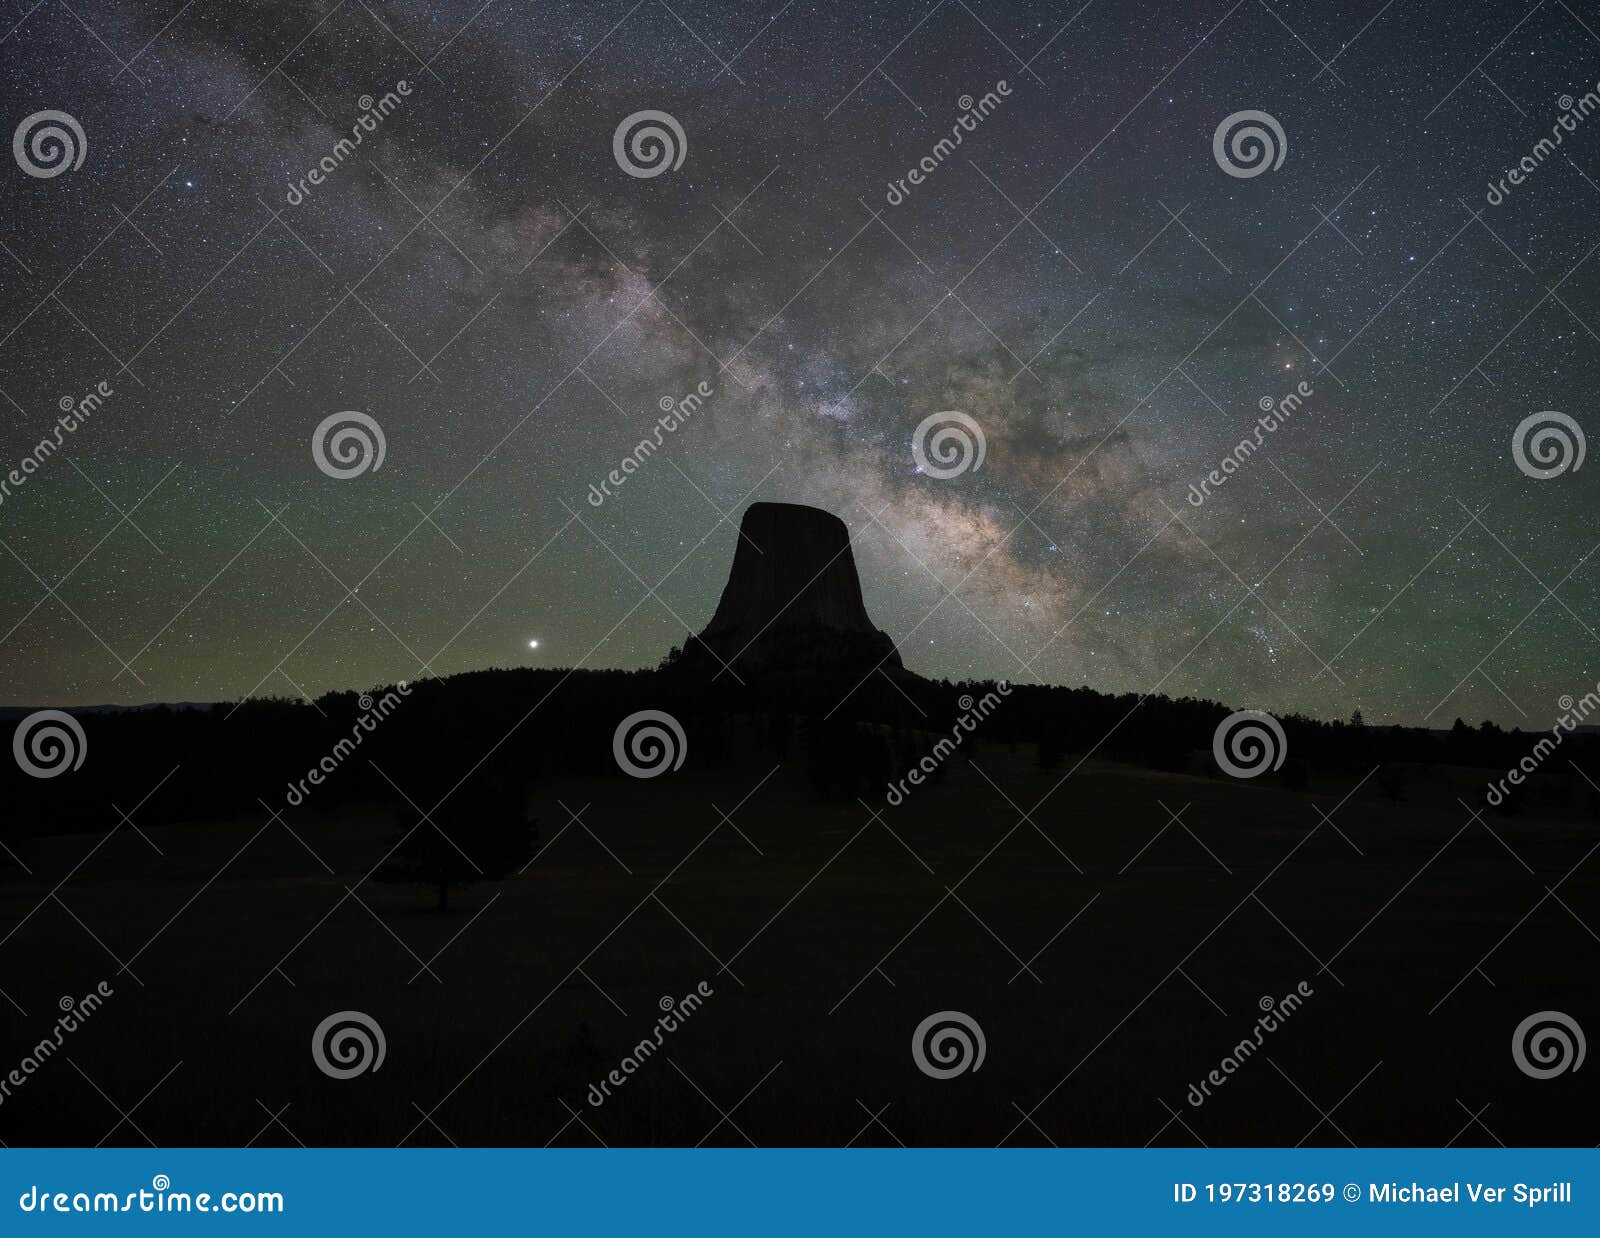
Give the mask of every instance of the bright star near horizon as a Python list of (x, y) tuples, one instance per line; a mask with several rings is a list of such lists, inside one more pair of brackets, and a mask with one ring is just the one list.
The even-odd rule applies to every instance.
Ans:
[[(1528, 726), (1482, 673), (1457, 682), (1546, 593), (1519, 570), (1487, 601), (1464, 535), (1443, 552), (1428, 479), (1453, 489), (1504, 485), (1522, 524), (1513, 534), (1592, 574), (1580, 513), (1593, 494), (1583, 470), (1539, 484), (1507, 458), (1511, 431), (1538, 407), (1575, 413), (1592, 442), (1600, 351), (1569, 347), (1584, 328), (1522, 321), (1525, 270), (1478, 228), (1488, 259), (1464, 263), (1438, 215), (1437, 187), (1526, 151), (1525, 118), (1497, 92), (1478, 108), (1464, 85), (1430, 115), (1425, 140), (1397, 144), (1383, 109), (1300, 109), (1280, 100), (1234, 96), (1238, 54), (1215, 46), (1220, 30), (1183, 62), (1184, 106), (1148, 102), (1088, 155), (1051, 102), (1016, 91), (982, 129), (978, 165), (1009, 195), (1051, 166), (1084, 164), (1102, 219), (1069, 211), (997, 247), (988, 212), (1003, 202), (972, 168), (889, 208), (876, 174), (926, 155), (888, 84), (859, 85), (848, 114), (801, 139), (785, 120), (792, 97), (855, 83), (849, 47), (905, 36), (913, 5), (809, 5), (815, 57), (773, 54), (771, 91), (746, 100), (740, 158), (705, 160), (655, 29), (626, 22), (538, 109), (549, 123), (533, 164), (511, 139), (479, 134), (470, 204), (450, 230), (460, 250), (362, 245), (417, 221), (402, 195), (346, 170), (289, 209), (284, 196), (322, 149), (301, 148), (308, 116), (338, 118), (372, 82), (348, 31), (330, 19), (295, 53), (319, 66), (236, 89), (238, 47), (277, 40), (273, 5), (196, 6), (166, 31), (131, 5), (129, 45), (158, 47), (192, 92), (226, 98), (243, 128), (196, 123), (184, 92), (146, 92), (88, 124), (103, 71), (90, 57), (21, 57), (7, 81), (84, 122), (90, 157), (7, 200), (9, 231), (92, 257), (49, 301), (94, 275), (97, 300), (127, 304), (161, 280), (191, 302), (174, 300), (150, 331), (171, 385), (208, 394), (166, 409), (110, 376), (122, 410), (103, 438), (78, 436), (86, 474), (143, 491), (118, 454), (179, 467), (147, 503), (184, 550), (113, 560), (110, 537), (72, 576), (97, 630), (113, 614), (133, 629), (159, 630), (251, 533), (239, 493), (316, 486), (294, 533), (366, 559), (414, 502), (435, 518), (382, 563), (383, 622), (408, 641), (486, 608), (453, 639), (450, 670), (529, 665), (498, 640), (529, 617), (564, 609), (563, 630), (595, 653), (585, 664), (644, 669), (685, 637), (659, 606), (625, 612), (635, 580), (668, 580), (656, 590), (696, 630), (718, 610), (744, 507), (762, 496), (818, 505), (871, 534), (854, 553), (867, 610), (909, 669), (951, 682), (1015, 670), (1010, 651), (1040, 658), (1038, 679), (1117, 693), (1164, 692), (1346, 720), (1359, 702), (1370, 724), (1490, 718)], [(280, 586), (288, 543), (256, 543), (224, 572), (249, 605), (186, 609), (158, 669), (102, 683), (99, 646), (65, 638), (36, 614), (0, 642), (0, 704), (229, 700), (257, 682), (261, 642), (302, 624), (303, 592)], [(449, 24), (462, 71), (411, 95), (384, 146), (421, 181), (459, 178), (462, 108), (511, 111), (527, 87), (527, 58), (550, 44), (593, 50), (564, 17), (517, 5), (517, 21), (466, 23), (484, 2), (409, 5), (410, 45)], [(45, 410), (61, 398), (58, 331), (80, 327), (34, 309), (31, 288), (0, 277), (0, 400)], [(390, 682), (418, 664), (376, 624), (329, 622), (296, 651), (294, 681), (311, 698)], [(257, 195), (286, 209), (318, 212), (307, 238), (328, 266), (384, 258), (333, 313), (284, 275), (279, 250), (238, 232), (232, 203)], [(1508, 98), (1549, 101), (1571, 86), (1556, 26), (1492, 21), (1462, 32)], [(610, 144), (618, 86), (668, 108), (689, 134), (680, 170), (628, 177)], [(1593, 215), (1582, 178), (1541, 171), (1534, 230), (1503, 238), (1530, 264), (1535, 241), (1550, 265), (1589, 249)], [(1417, 0), (1384, 11), (1342, 58), (1404, 82), (1422, 37), (1461, 6)], [(312, 426), (337, 409), (365, 407), (384, 434), (372, 475), (333, 486), (307, 454)], [(980, 299), (958, 287), (930, 313), (916, 239), (897, 225), (857, 232), (836, 213), (838, 190), (895, 211), (925, 212), (942, 256)], [(1293, 148), (1278, 171), (1231, 178), (1216, 163), (1218, 121), (1248, 104), (1274, 113)], [(1160, 59), (1163, 31), (1142, 5), (1099, 5), (1072, 23), (1083, 58)], [(68, 513), (91, 483), (63, 463), (61, 485), (3, 503), (47, 560), (77, 559)], [(683, 214), (679, 190), (730, 204), (747, 236), (710, 241), (546, 400), (552, 381), (710, 229)], [(1516, 634), (1490, 663), (1517, 656), (1517, 706), (1555, 701), (1577, 678), (1566, 644)], [(987, 445), (956, 477), (918, 466), (911, 432), (938, 408), (964, 409)], [(1260, 432), (1258, 398), (1288, 394), (1305, 358), (1304, 411), (1281, 421), (1281, 477), (1257, 443), (1235, 453), (1240, 472), (1219, 490), (1205, 479), (1242, 436)], [(925, 82), (957, 82), (968, 71), (971, 41), (944, 5), (914, 32)], [(665, 440), (639, 452), (612, 415), (673, 403), (703, 378), (714, 395)], [(528, 205), (608, 168), (605, 228)], [(1295, 168), (1338, 182), (1339, 207), (1312, 225), (1274, 193)], [(1307, 80), (1305, 49), (1294, 38), (1260, 42), (1249, 60), (1269, 81)], [(1154, 200), (1169, 173), (1228, 193), (1181, 215), (1199, 245)], [(520, 246), (542, 278), (494, 300), (500, 282), (481, 255)], [(762, 181), (766, 160), (825, 157), (839, 172), (824, 184)], [(1361, 701), (1317, 664), (1360, 630)], [(1495, 373), (1456, 364), (1477, 323), (1515, 328), (1491, 356)], [(1134, 561), (1157, 498), (1180, 499), (1195, 537), (1174, 524)], [(1408, 169), (1340, 169), (1340, 147), (1404, 149)], [(1225, 618), (1239, 587), (1217, 561), (1257, 571), (1294, 552), (1252, 598)], [(1054, 6), (999, 0), (982, 19), (1029, 28)], [(1217, 267), (1277, 272), (1240, 309)], [(1371, 294), (1372, 268), (1395, 260), (1436, 274)], [(403, 399), (386, 387), (395, 357), (433, 355)], [(957, 440), (928, 427), (927, 458), (962, 467)], [(1310, 537), (1308, 496), (1326, 506), (1381, 461)], [(748, 49), (773, 48), (796, 32), (793, 6)], [(622, 497), (600, 481), (630, 453), (638, 469)], [(118, 204), (149, 240), (104, 238)], [(930, 609), (929, 571), (970, 606)], [(0, 235), (0, 272), (39, 265)], [(236, 192), (194, 192), (225, 164)], [(1261, 606), (1293, 605), (1295, 641)], [(729, 510), (703, 543), (705, 497)], [(1269, 618), (1277, 666), (1245, 615)], [(1032, 47), (1055, 52), (1057, 20), (1032, 35)], [(1414, 615), (1396, 613), (1427, 584), (1434, 591)]]

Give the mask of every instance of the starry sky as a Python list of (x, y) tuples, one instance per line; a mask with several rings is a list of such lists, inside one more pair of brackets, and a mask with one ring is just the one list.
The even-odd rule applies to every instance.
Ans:
[[(413, 0), (6, 0), (0, 13), (0, 96), (8, 129), (47, 109), (69, 113), (85, 135), (81, 166), (30, 176), (14, 156), (0, 173), (0, 449), (9, 470), (55, 430), (61, 402), (105, 384), (114, 394), (0, 502), (0, 702), (35, 705), (300, 695), (491, 666), (646, 667), (708, 620), (725, 579), (742, 507), (756, 499), (819, 504), (849, 524), (869, 609), (914, 671), (1199, 696), (1275, 711), (1447, 727), (1455, 716), (1540, 727), (1600, 678), (1599, 464), (1536, 480), (1513, 460), (1517, 426), (1547, 409), (1600, 427), (1600, 113), (1583, 121), (1495, 206), (1485, 196), (1600, 78), (1600, 20), (1587, 5), (1494, 0), (1015, 2), (1011, 0), (436, 2)], [(325, 418), (355, 410), (382, 430), (382, 465), (342, 479), (318, 469), (311, 444)], [(983, 434), (983, 462), (949, 478), (918, 468), (912, 440), (928, 416), (963, 411)], [(1241, 110), (1269, 113), (1284, 134), (1281, 165), (1232, 176), (1213, 150), (1219, 124)], [(682, 162), (632, 176), (613, 150), (619, 125), (640, 110), (667, 112), (682, 130)], [(1189, 493), (1301, 381), (1314, 394), (1198, 507)], [(713, 395), (598, 507), (590, 492), (699, 383)], [(293, 190), (400, 81), (409, 89), (318, 185)], [(1007, 93), (940, 155), (960, 116), (1004, 81)]]

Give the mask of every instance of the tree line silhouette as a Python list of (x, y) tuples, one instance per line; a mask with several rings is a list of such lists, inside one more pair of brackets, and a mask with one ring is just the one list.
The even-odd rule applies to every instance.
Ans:
[[(624, 777), (612, 753), (613, 736), (622, 718), (642, 708), (666, 711), (682, 725), (689, 744), (685, 775), (777, 762), (800, 765), (819, 798), (874, 801), (924, 757), (938, 753), (928, 780), (946, 777), (950, 766), (993, 744), (1024, 754), (1035, 769), (1064, 772), (1087, 756), (1159, 770), (1223, 777), (1210, 757), (1213, 732), (1230, 708), (1210, 700), (1102, 693), (1086, 688), (1015, 684), (957, 752), (939, 747), (965, 708), (997, 686), (992, 682), (929, 680), (905, 672), (844, 679), (823, 674), (776, 675), (744, 683), (671, 666), (640, 671), (485, 670), (302, 701), (263, 698), (236, 704), (73, 711), (87, 738), (83, 767), (48, 779), (30, 777), (15, 761), (0, 765), (0, 791), (7, 803), (0, 868), (25, 862), (30, 838), (41, 834), (112, 829), (125, 811), (141, 826), (259, 814), (265, 806), (286, 813), (336, 813), (358, 804), (387, 806), (405, 843), (380, 876), (430, 885), (442, 906), (455, 886), (524, 864), (533, 852), (530, 791), (558, 776)], [(1347, 722), (1283, 716), (1288, 753), (1282, 768), (1251, 783), (1307, 791), (1374, 772), (1373, 786), (1392, 800), (1404, 801), (1414, 778), (1443, 765), (1482, 771), (1485, 786), (1518, 765), (1547, 734), (1458, 721), (1448, 730), (1366, 725), (1358, 714)], [(1600, 794), (1582, 772), (1600, 773), (1600, 735), (1580, 728), (1494, 809), (1499, 812), (1600, 818)], [(29, 711), (7, 709), (12, 727)]]

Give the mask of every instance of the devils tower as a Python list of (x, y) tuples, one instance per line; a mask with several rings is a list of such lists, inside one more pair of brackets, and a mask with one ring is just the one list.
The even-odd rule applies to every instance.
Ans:
[(713, 617), (704, 630), (687, 642), (679, 665), (715, 675), (727, 664), (741, 676), (791, 672), (867, 674), (876, 666), (898, 671), (902, 664), (891, 638), (874, 626), (866, 611), (846, 525), (832, 513), (810, 506), (759, 501), (745, 510), (731, 570)]

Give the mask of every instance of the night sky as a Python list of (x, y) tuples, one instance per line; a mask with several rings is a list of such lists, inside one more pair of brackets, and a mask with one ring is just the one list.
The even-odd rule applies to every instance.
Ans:
[[(1209, 696), (1236, 706), (1447, 726), (1456, 716), (1540, 727), (1600, 678), (1599, 464), (1534, 479), (1512, 457), (1518, 425), (1547, 410), (1600, 430), (1600, 112), (1575, 122), (1554, 154), (1530, 154), (1600, 77), (1600, 19), (1588, 4), (1411, 0), (1131, 2), (513, 3), (6, 0), (0, 15), (0, 96), (7, 133), (46, 109), (73, 116), (87, 141), (81, 166), (35, 177), (10, 158), (0, 173), (0, 451), (9, 470), (55, 432), (60, 403), (106, 384), (114, 394), (0, 502), (0, 701), (32, 705), (297, 695), (492, 666), (646, 667), (710, 618), (731, 561), (739, 512), (757, 499), (818, 504), (848, 522), (871, 614), (918, 672)], [(340, 411), (365, 412), (383, 431), (382, 466), (339, 480), (312, 458), (317, 427)], [(918, 470), (912, 438), (925, 417), (963, 411), (983, 433), (983, 463), (947, 479)], [(1281, 166), (1238, 177), (1219, 167), (1212, 140), (1225, 117), (1268, 112), (1287, 138)], [(645, 109), (669, 113), (687, 139), (681, 165), (634, 177), (613, 154), (617, 126)], [(1299, 382), (1314, 394), (1197, 508), (1187, 496)], [(598, 507), (590, 492), (700, 382), (714, 394)], [(297, 206), (290, 192), (403, 79), (410, 90)], [(1009, 92), (943, 156), (933, 148), (1001, 80)], [(1527, 155), (1535, 169), (1491, 206), (1485, 194)], [(927, 156), (936, 170), (889, 194)]]

